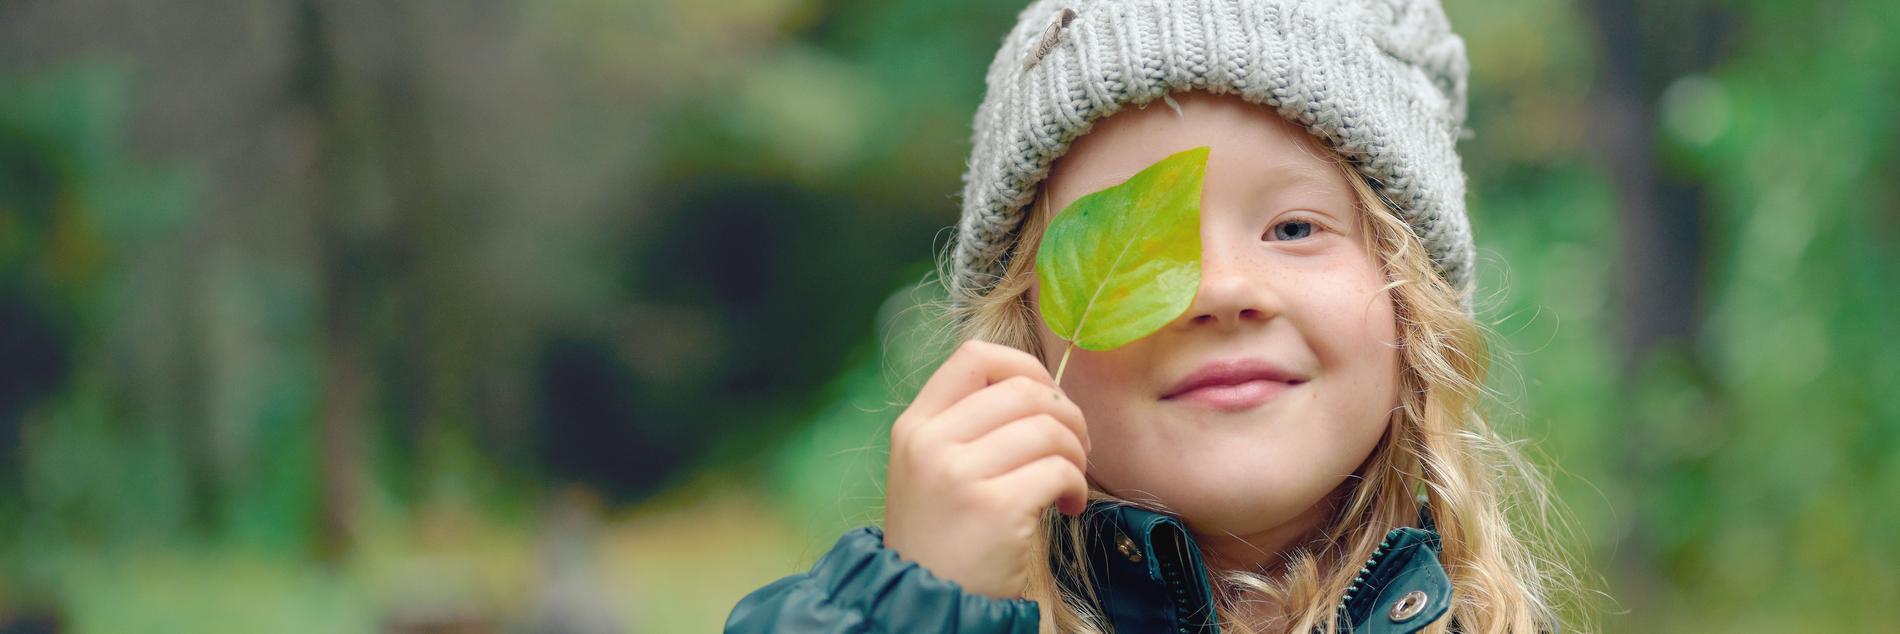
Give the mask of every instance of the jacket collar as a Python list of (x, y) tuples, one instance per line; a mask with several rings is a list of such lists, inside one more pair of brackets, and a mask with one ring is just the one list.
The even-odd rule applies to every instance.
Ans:
[[(1184, 634), (1217, 634), (1211, 588), (1201, 551), (1185, 524), (1176, 517), (1118, 503), (1093, 502), (1083, 516), (1084, 536), (1090, 580), (1106, 617), (1117, 632), (1176, 632)], [(1407, 634), (1439, 619), (1448, 609), (1452, 585), (1437, 557), (1442, 548), (1428, 513), (1421, 513), (1421, 528), (1401, 527), (1388, 532), (1379, 549), (1363, 565), (1340, 605), (1351, 632), (1378, 634)], [(1064, 576), (1063, 585), (1075, 590), (1077, 580)], [(1069, 553), (1057, 552), (1052, 555), (1060, 564)], [(1410, 609), (1422, 599), (1421, 609)]]

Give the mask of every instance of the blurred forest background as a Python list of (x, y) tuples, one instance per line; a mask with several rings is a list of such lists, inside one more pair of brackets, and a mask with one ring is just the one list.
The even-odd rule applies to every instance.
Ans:
[[(883, 431), (943, 348), (929, 314), (931, 255), (946, 244), (983, 72), (1022, 0), (581, 0), (444, 2), (12, 0), (0, 3), (0, 632), (714, 631), (744, 592), (810, 565), (846, 527), (877, 520)], [(1447, 0), (1473, 60), (1470, 139), (1463, 144), (1481, 255), (1482, 316), (1497, 330), (1496, 416), (1542, 458), (1577, 522), (1569, 546), (1600, 592), (1595, 627), (1609, 632), (1777, 632), (1891, 629), (1900, 582), (1900, 162), (1900, 8), (1895, 1)]]

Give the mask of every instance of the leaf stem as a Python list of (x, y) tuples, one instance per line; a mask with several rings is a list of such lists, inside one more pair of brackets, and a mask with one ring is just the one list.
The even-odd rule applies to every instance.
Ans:
[(1057, 370), (1054, 376), (1054, 380), (1059, 388), (1067, 364), (1071, 354), (1075, 348), (1075, 344), (1070, 342), (1059, 362)]

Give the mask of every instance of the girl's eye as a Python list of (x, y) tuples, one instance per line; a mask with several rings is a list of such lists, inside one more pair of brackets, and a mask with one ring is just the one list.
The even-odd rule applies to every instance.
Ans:
[(1267, 235), (1262, 239), (1275, 240), (1296, 240), (1310, 236), (1315, 230), (1314, 223), (1307, 221), (1293, 220), (1277, 224), (1270, 228)]

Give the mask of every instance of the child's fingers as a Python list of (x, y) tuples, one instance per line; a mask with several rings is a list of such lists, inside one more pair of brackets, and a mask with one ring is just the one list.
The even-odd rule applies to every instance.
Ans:
[(1086, 507), (1088, 491), (1084, 473), (1063, 456), (1051, 455), (1034, 461), (989, 481), (1006, 492), (1023, 495), (1036, 502), (1036, 510), (1055, 504), (1062, 513), (1072, 515), (1079, 514)]
[(1085, 420), (1079, 407), (1055, 388), (1018, 374), (979, 390), (961, 399), (934, 417), (937, 422), (918, 432), (953, 442), (970, 442), (1014, 421), (1041, 414), (1050, 416), (1066, 426), (1087, 448), (1089, 444)]
[(980, 478), (1002, 475), (1036, 460), (1052, 455), (1062, 457), (1086, 473), (1088, 457), (1081, 441), (1069, 426), (1046, 414), (1040, 414), (1008, 423), (965, 446), (963, 456), (968, 462), (969, 472)]
[(928, 420), (971, 393), (1013, 376), (1023, 376), (1054, 387), (1055, 382), (1039, 360), (1025, 352), (1001, 345), (978, 341), (969, 341), (960, 346), (937, 370), (920, 390), (900, 422)]

